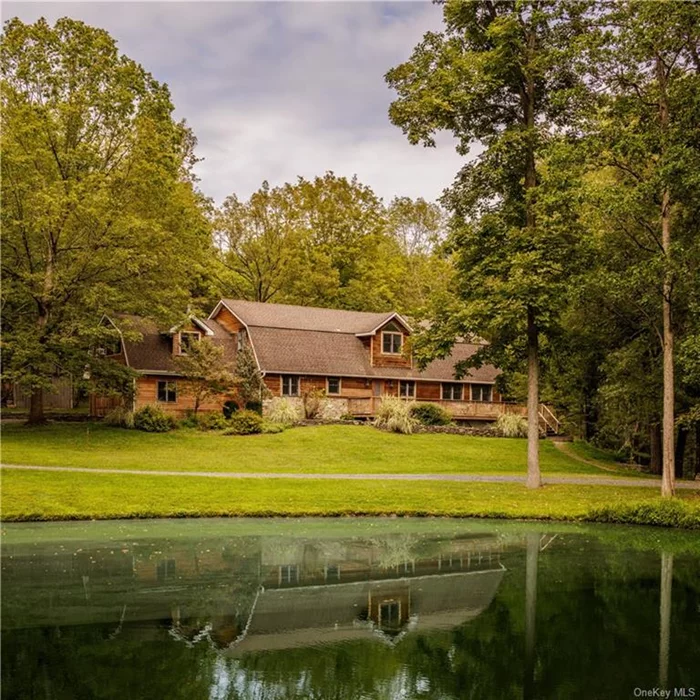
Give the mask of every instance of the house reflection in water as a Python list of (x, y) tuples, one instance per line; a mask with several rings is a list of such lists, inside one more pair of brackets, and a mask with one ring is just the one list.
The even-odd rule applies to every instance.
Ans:
[(255, 651), (301, 647), (371, 637), (393, 645), (407, 633), (453, 628), (479, 615), (492, 601), (505, 570), (500, 558), (506, 555), (504, 540), (490, 536), (462, 537), (448, 540), (402, 534), (372, 539), (313, 539), (262, 537), (219, 538), (201, 541), (132, 542), (118, 549), (65, 549), (51, 559), (57, 575), (47, 580), (45, 571), (35, 571), (35, 555), (14, 552), (12, 567), (2, 566), (6, 585), (3, 605), (9, 627), (108, 624), (111, 636), (156, 640), (164, 634), (189, 645), (207, 641), (232, 657)]
[(237, 656), (248, 652), (309, 646), (371, 637), (394, 643), (408, 632), (453, 628), (475, 617), (489, 605), (497, 590), (505, 569), (501, 562), (502, 543), (490, 538), (426, 542), (399, 537), (373, 541), (316, 541), (262, 540), (260, 550), (260, 585), (245, 622), (239, 618), (227, 635), (216, 623), (206, 635), (220, 648), (225, 640), (230, 655)]

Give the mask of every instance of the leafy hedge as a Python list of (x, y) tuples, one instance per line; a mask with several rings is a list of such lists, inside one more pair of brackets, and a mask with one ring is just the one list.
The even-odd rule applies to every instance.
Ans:
[(700, 529), (700, 509), (694, 508), (683, 501), (676, 499), (662, 501), (635, 503), (622, 503), (611, 506), (603, 506), (591, 509), (585, 516), (585, 520), (595, 522), (644, 525), (692, 529)]
[(224, 432), (225, 435), (243, 435), (258, 434), (263, 432), (264, 423), (263, 419), (258, 413), (248, 410), (243, 410), (235, 413), (231, 417), (227, 422), (227, 428)]
[(134, 428), (147, 432), (161, 433), (170, 431), (177, 427), (177, 423), (174, 417), (168, 414), (159, 407), (154, 405), (146, 405), (135, 412), (133, 418), (133, 424)]
[(431, 426), (438, 425), (448, 425), (452, 422), (450, 414), (442, 407), (437, 404), (429, 403), (419, 403), (411, 407), (411, 415), (423, 425), (427, 425)]

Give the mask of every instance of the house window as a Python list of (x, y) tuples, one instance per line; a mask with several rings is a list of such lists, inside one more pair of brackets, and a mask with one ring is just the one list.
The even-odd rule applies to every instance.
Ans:
[(383, 627), (398, 627), (400, 624), (400, 603), (397, 601), (386, 601), (379, 604), (379, 624)]
[(327, 395), (339, 395), (341, 392), (341, 382), (340, 378), (336, 377), (329, 377), (327, 380)]
[(382, 350), (383, 354), (401, 354), (403, 335), (398, 332), (382, 332)]
[(175, 403), (177, 400), (177, 395), (176, 382), (174, 381), (159, 380), (157, 383), (157, 398), (159, 402)]
[(297, 565), (281, 565), (279, 568), (279, 584), (289, 584), (293, 583), (298, 582), (299, 578), (298, 569)]
[(282, 392), (281, 392), (283, 396), (299, 396), (299, 377), (291, 375), (286, 375), (282, 377)]
[(191, 331), (181, 331), (179, 335), (180, 337), (180, 347), (179, 354), (186, 355), (195, 342), (199, 342), (201, 335), (199, 332)]
[(463, 394), (463, 385), (456, 383), (442, 383), (442, 400), (452, 400), (461, 401)]
[(415, 381), (407, 381), (401, 380), (399, 383), (399, 396), (403, 398), (415, 398)]
[(340, 580), (340, 567), (337, 565), (328, 565), (325, 569), (325, 580), (332, 579)]
[(174, 578), (176, 574), (176, 561), (173, 559), (159, 561), (157, 565), (157, 581), (162, 582)]
[(492, 402), (492, 385), (475, 384), (471, 384), (471, 401)]

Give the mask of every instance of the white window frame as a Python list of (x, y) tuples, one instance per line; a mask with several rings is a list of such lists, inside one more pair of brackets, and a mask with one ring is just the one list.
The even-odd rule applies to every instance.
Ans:
[(198, 331), (179, 331), (179, 355), (185, 355), (188, 353), (184, 350), (183, 339), (183, 335), (196, 335), (196, 342), (201, 342), (201, 333)]
[[(157, 380), (156, 393), (156, 399), (158, 403), (165, 403), (170, 404), (177, 403), (177, 382), (174, 380), (161, 380)], [(161, 383), (165, 384), (165, 400), (160, 398), (160, 385)], [(174, 392), (174, 399), (169, 399), (168, 396), (171, 390)]]
[[(415, 399), (416, 395), (416, 382), (413, 380), (399, 380), (398, 393), (399, 398), (411, 399)], [(412, 392), (409, 394), (402, 394), (402, 385), (408, 385), (412, 387)]]
[[(386, 355), (397, 356), (402, 354), (403, 347), (404, 341), (404, 334), (398, 331), (382, 331), (381, 336), (381, 354)], [(400, 340), (400, 346), (398, 352), (392, 351), (385, 351), (384, 346), (384, 336), (399, 336)], [(393, 341), (391, 345), (393, 348)]]
[[(326, 392), (328, 396), (340, 396), (342, 393), (342, 378), (338, 377), (326, 377)], [(330, 379), (337, 379), (338, 383), (338, 391), (333, 394), (330, 390)]]
[[(280, 395), (288, 397), (296, 397), (300, 396), (300, 375), (280, 375)], [(296, 378), (296, 393), (284, 393), (284, 380), (286, 379), (291, 380)]]
[[(441, 382), (441, 400), (452, 401), (463, 401), (465, 393), (465, 386), (458, 382)], [(460, 393), (461, 394), (460, 398), (454, 398), (453, 395), (449, 397), (445, 397), (445, 389), (446, 385), (452, 387), (451, 392), (449, 392), (453, 394), (453, 387), (459, 386), (461, 390)]]
[[(470, 386), (470, 397), (473, 402), (489, 403), (493, 403), (493, 386), (489, 384), (477, 383), (472, 383)], [(476, 399), (474, 395), (474, 391), (475, 387), (481, 387), (481, 392), (483, 395), (483, 389), (488, 387), (489, 393), (489, 399), (485, 400), (482, 398)]]

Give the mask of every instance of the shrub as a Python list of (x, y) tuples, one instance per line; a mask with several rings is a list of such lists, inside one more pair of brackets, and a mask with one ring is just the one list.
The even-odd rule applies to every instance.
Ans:
[(267, 434), (276, 434), (284, 432), (285, 428), (284, 424), (277, 423), (273, 423), (267, 420), (263, 420), (262, 433)]
[(278, 423), (284, 425), (293, 425), (299, 423), (302, 417), (299, 407), (288, 400), (288, 399), (276, 397), (270, 403), (267, 416), (268, 420), (274, 423)]
[(375, 426), (392, 432), (396, 432), (406, 434), (410, 434), (414, 431), (417, 421), (412, 414), (412, 410), (416, 403), (403, 400), (397, 397), (383, 397), (376, 412), (375, 421)]
[(621, 503), (612, 505), (591, 508), (584, 519), (595, 522), (631, 524), (693, 529), (700, 529), (700, 510), (691, 506), (684, 502), (676, 499), (642, 503)]
[(350, 422), (355, 420), (355, 416), (353, 414), (347, 413), (343, 413), (339, 418), (340, 421), (345, 421)]
[(224, 432), (225, 435), (241, 435), (258, 434), (263, 432), (263, 426), (264, 422), (262, 417), (258, 413), (248, 410), (237, 411), (229, 420), (227, 429)]
[(411, 415), (420, 423), (424, 425), (447, 425), (452, 422), (450, 414), (442, 407), (436, 404), (430, 403), (419, 403), (411, 407)]
[(177, 427), (177, 423), (174, 417), (168, 414), (159, 407), (154, 405), (146, 405), (135, 412), (133, 422), (136, 429), (148, 432), (167, 432)]
[(229, 400), (224, 403), (223, 408), (223, 414), (226, 419), (230, 418), (233, 414), (239, 410), (239, 406), (237, 402), (232, 400)]
[(325, 396), (325, 392), (323, 389), (315, 388), (302, 393), (302, 402), (305, 419), (313, 419), (317, 417), (321, 411), (323, 406), (323, 400)]
[(105, 425), (130, 429), (134, 429), (134, 413), (122, 406), (113, 408), (110, 412), (106, 414), (103, 421)]
[(201, 430), (207, 431), (222, 430), (226, 429), (230, 424), (222, 413), (212, 412), (208, 412), (197, 417), (197, 427)]
[(245, 406), (246, 410), (254, 412), (262, 416), (263, 405), (261, 401), (248, 401)]
[(496, 433), (503, 437), (527, 437), (528, 429), (527, 420), (521, 416), (513, 414), (501, 414), (498, 418), (494, 426)]

